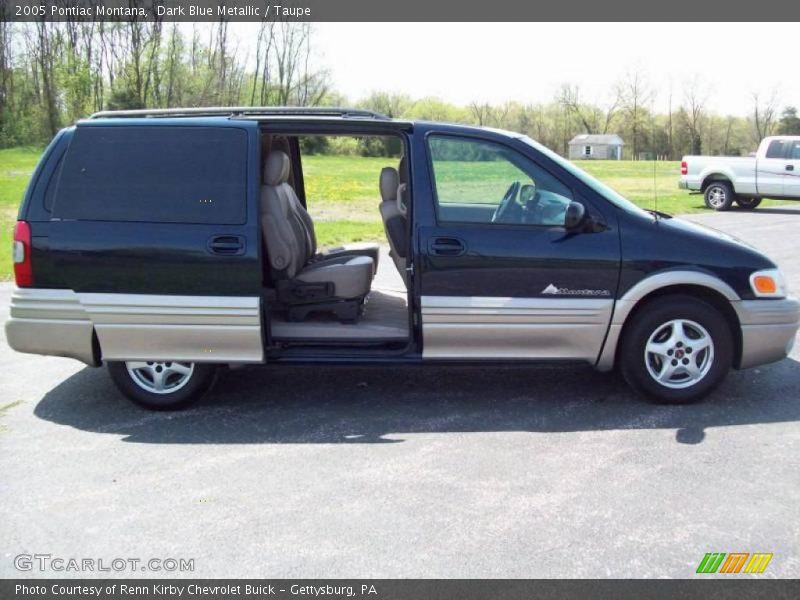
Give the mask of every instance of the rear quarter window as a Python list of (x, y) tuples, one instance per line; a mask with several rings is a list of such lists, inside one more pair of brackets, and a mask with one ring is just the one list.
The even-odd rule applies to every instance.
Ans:
[(779, 159), (784, 157), (785, 140), (774, 140), (768, 146), (766, 154), (766, 158), (775, 158)]
[(243, 224), (246, 220), (246, 190), (247, 132), (232, 128), (148, 126), (78, 127), (63, 161), (52, 212), (56, 218), (83, 220), (210, 224)]

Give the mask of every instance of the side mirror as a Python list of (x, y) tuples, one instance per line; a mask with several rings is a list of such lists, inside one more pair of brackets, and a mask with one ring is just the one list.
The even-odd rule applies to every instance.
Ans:
[(564, 226), (566, 230), (571, 231), (575, 230), (581, 227), (585, 221), (586, 217), (585, 207), (581, 203), (572, 201), (568, 206), (565, 213)]

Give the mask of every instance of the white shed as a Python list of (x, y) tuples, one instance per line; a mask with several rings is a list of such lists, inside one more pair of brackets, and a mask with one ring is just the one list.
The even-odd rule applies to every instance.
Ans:
[(569, 143), (569, 159), (621, 160), (623, 155), (623, 149), (624, 143), (621, 137), (616, 134), (581, 134), (574, 137)]

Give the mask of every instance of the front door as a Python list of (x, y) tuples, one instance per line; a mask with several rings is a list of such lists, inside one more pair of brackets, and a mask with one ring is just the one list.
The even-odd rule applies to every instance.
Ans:
[[(427, 145), (435, 203), (436, 222), (419, 228), (419, 248), (422, 259), (420, 286), (424, 358), (443, 359), (575, 359), (595, 361), (601, 349), (611, 315), (618, 281), (620, 254), (617, 226), (538, 162), (503, 143), (449, 135), (429, 135)], [(582, 202), (597, 225), (592, 232), (570, 233), (564, 229), (565, 210), (571, 201)]]

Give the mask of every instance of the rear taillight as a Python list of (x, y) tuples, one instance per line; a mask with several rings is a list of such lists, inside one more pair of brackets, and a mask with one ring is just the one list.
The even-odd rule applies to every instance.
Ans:
[(12, 258), (14, 266), (15, 281), (18, 287), (31, 287), (33, 284), (33, 275), (31, 261), (31, 230), (29, 224), (25, 221), (17, 221), (14, 230), (12, 253)]
[(681, 175), (687, 175), (688, 173), (688, 165), (686, 161), (682, 161), (681, 164)]

